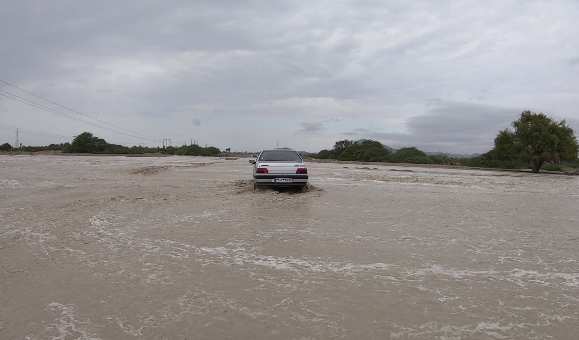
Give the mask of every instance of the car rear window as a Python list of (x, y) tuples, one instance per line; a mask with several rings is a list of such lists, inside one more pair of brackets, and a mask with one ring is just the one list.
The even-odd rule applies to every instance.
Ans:
[(259, 159), (261, 161), (279, 161), (298, 162), (302, 162), (302, 160), (300, 156), (294, 151), (263, 151)]

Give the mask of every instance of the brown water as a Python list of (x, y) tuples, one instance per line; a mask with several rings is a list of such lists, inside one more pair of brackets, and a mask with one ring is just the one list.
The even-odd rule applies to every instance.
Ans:
[(0, 156), (0, 339), (452, 339), (578, 339), (579, 324), (579, 177), (442, 169), (362, 166), (326, 163), (309, 165), (311, 181), (317, 189), (302, 193), (251, 190), (251, 166), (245, 158), (233, 161), (180, 157), (156, 158), (33, 156)]

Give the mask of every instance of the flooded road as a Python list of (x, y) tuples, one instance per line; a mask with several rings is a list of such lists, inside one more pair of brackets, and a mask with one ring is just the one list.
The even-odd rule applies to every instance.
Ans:
[(158, 158), (31, 156), (0, 156), (0, 339), (476, 339), (577, 339), (579, 328), (579, 177), (467, 170), (309, 163), (312, 190), (302, 193), (251, 190), (251, 165), (244, 159), (229, 161), (207, 158), (172, 157)]

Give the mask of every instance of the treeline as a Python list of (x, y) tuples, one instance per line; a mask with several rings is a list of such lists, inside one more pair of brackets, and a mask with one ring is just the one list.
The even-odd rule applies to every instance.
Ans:
[(220, 149), (211, 146), (209, 147), (201, 147), (197, 145), (190, 145), (188, 146), (182, 146), (177, 148), (171, 146), (164, 149), (160, 149), (159, 153), (160, 152), (166, 154), (181, 155), (204, 156), (213, 156), (221, 154)]
[(108, 143), (103, 139), (99, 138), (88, 132), (85, 132), (75, 137), (71, 144), (63, 147), (62, 150), (63, 153), (81, 153), (104, 154), (133, 154), (156, 153), (179, 155), (206, 156), (217, 155), (222, 152), (216, 147), (202, 147), (195, 145), (176, 147), (159, 148), (159, 147), (152, 148), (139, 146), (127, 147)]
[[(505, 159), (493, 149), (490, 151), (477, 157), (469, 158), (463, 158), (453, 159), (454, 162), (461, 165), (472, 167), (488, 168), (507, 169), (534, 169), (533, 161), (526, 161), (522, 159), (514, 158), (516, 159)], [(551, 171), (565, 171), (569, 168), (575, 169), (579, 169), (579, 164), (576, 160), (553, 159), (545, 162), (541, 167), (542, 170)]]
[(320, 151), (317, 155), (310, 155), (314, 158), (347, 161), (384, 162), (420, 164), (454, 164), (474, 167), (512, 169), (532, 169), (536, 174), (541, 169), (552, 171), (565, 171), (579, 168), (578, 156), (579, 150), (579, 145), (573, 129), (564, 120), (558, 121), (541, 113), (538, 114), (530, 111), (524, 111), (519, 115), (519, 119), (511, 123), (513, 130), (507, 129), (500, 131), (494, 141), (494, 148), (488, 152), (478, 157), (454, 159), (443, 155), (429, 155), (413, 147), (404, 148), (392, 153), (378, 141), (366, 140), (360, 143), (349, 140), (343, 140), (336, 142), (333, 149)]
[(414, 147), (409, 147), (403, 148), (393, 153), (380, 142), (372, 140), (366, 140), (361, 143), (358, 143), (352, 140), (342, 140), (335, 143), (333, 149), (329, 150), (323, 150), (316, 154), (309, 156), (319, 159), (330, 159), (344, 161), (381, 162), (400, 163), (423, 164), (452, 164), (453, 160), (449, 157), (445, 155), (428, 155), (422, 151)]
[[(533, 169), (533, 163), (522, 159), (505, 159), (494, 149), (480, 156), (469, 158), (452, 158), (445, 155), (428, 155), (422, 151), (414, 147), (409, 147), (403, 148), (395, 152), (391, 152), (378, 141), (370, 140), (366, 140), (360, 143), (350, 140), (343, 140), (335, 143), (334, 148), (330, 150), (323, 150), (316, 154), (308, 155), (316, 159), (325, 159), (345, 161), (377, 162), (423, 164), (463, 165), (464, 166), (482, 168), (513, 169)], [(568, 168), (579, 169), (579, 162), (575, 161), (567, 161), (560, 159), (545, 162), (541, 169), (551, 171), (566, 171)]]
[(46, 146), (28, 146), (15, 149), (8, 143), (0, 145), (0, 151), (14, 151), (35, 152), (49, 150), (60, 150), (64, 153), (79, 153), (102, 154), (137, 154), (156, 153), (176, 155), (207, 156), (220, 155), (222, 151), (215, 147), (202, 147), (195, 145), (176, 147), (169, 146), (165, 148), (136, 146), (128, 147), (121, 145), (107, 143), (104, 139), (95, 136), (89, 132), (84, 132), (74, 138), (71, 143), (53, 144)]
[(7, 143), (3, 143), (5, 144), (0, 145), (0, 151), (8, 151), (15, 150), (29, 152), (34, 152), (48, 150), (62, 150), (63, 146), (69, 145), (69, 143), (53, 144), (51, 144), (47, 146), (23, 146), (17, 149), (14, 149), (11, 144)]
[(507, 169), (526, 169), (531, 168), (530, 163), (519, 159), (510, 159), (508, 160), (497, 157), (496, 153), (493, 148), (493, 150), (479, 156), (470, 158), (461, 158), (455, 159), (455, 162), (461, 165), (472, 167), (490, 168)]

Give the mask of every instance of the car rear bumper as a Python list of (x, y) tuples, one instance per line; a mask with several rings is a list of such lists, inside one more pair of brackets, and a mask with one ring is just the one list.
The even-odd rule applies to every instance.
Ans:
[[(257, 185), (280, 186), (296, 186), (303, 185), (307, 184), (308, 180), (308, 175), (301, 175), (293, 174), (289, 175), (279, 174), (261, 174), (257, 175), (254, 175), (254, 180)], [(281, 178), (288, 178), (292, 179), (292, 182), (274, 182), (274, 179), (278, 179)]]

